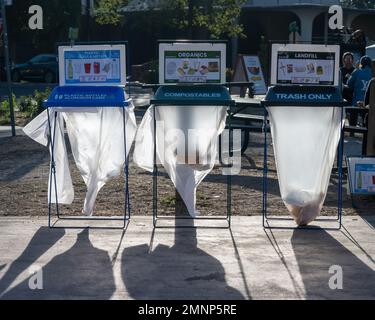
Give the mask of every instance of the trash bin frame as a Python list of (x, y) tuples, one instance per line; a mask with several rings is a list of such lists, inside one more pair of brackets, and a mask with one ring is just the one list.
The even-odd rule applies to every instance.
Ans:
[[(128, 100), (125, 100), (120, 103), (111, 102), (111, 105), (95, 102), (88, 104), (83, 104), (79, 102), (62, 105), (57, 105), (56, 102), (49, 102), (48, 99), (42, 103), (47, 111), (49, 136), (48, 137), (48, 145), (51, 151), (50, 160), (48, 202), (48, 228), (70, 228), (74, 229), (78, 228), (82, 228), (82, 226), (67, 227), (65, 226), (55, 226), (60, 220), (73, 221), (122, 221), (121, 225), (117, 227), (99, 226), (95, 227), (89, 226), (84, 226), (85, 228), (104, 229), (124, 229), (131, 218), (131, 214), (130, 195), (128, 183), (129, 169), (129, 158), (126, 154), (127, 147), (126, 140), (126, 121), (125, 110), (128, 105)], [(58, 112), (64, 112), (67, 107), (75, 112), (81, 108), (88, 108), (86, 107), (105, 108), (121, 108), (122, 112), (124, 128), (123, 130), (125, 157), (125, 164), (124, 169), (125, 181), (124, 196), (125, 200), (124, 207), (124, 211), (122, 215), (105, 217), (101, 216), (85, 216), (81, 215), (73, 216), (62, 216), (60, 211), (57, 192), (56, 169), (54, 158), (54, 149), (56, 126), (56, 121)], [(55, 206), (57, 219), (52, 224), (52, 186), (55, 190)], [(86, 86), (74, 86), (75, 90), (80, 89), (82, 90), (93, 89), (94, 87)], [(52, 129), (49, 108), (55, 109), (53, 113), (54, 120), (54, 124)], [(114, 88), (124, 90), (124, 88), (115, 86), (105, 86), (105, 91), (109, 88)], [(69, 87), (73, 88), (73, 86), (62, 86), (54, 89), (65, 87)], [(100, 88), (104, 87), (95, 87), (96, 89)], [(54, 94), (53, 90), (50, 96)], [(124, 100), (125, 98), (125, 91), (124, 93)]]
[(342, 226), (342, 211), (343, 203), (342, 205), (343, 192), (342, 188), (343, 184), (343, 171), (342, 167), (343, 151), (344, 126), (341, 125), (340, 135), (337, 155), (338, 161), (338, 193), (337, 218), (317, 218), (313, 221), (338, 222), (337, 227), (331, 227), (319, 228), (310, 225), (302, 226), (271, 226), (268, 221), (294, 221), (294, 218), (270, 217), (267, 208), (268, 182), (268, 166), (267, 162), (268, 158), (267, 145), (267, 134), (269, 125), (268, 122), (268, 112), (266, 108), (267, 106), (288, 107), (341, 107), (341, 124), (343, 124), (344, 114), (344, 102), (335, 104), (329, 103), (325, 105), (311, 103), (311, 102), (304, 103), (299, 102), (298, 105), (290, 105), (289, 103), (277, 102), (272, 102), (262, 101), (262, 105), (264, 108), (264, 120), (263, 127), (265, 128), (264, 133), (264, 146), (263, 169), (262, 204), (262, 225), (264, 229), (296, 229), (319, 230), (323, 229), (326, 230), (340, 230)]
[[(154, 134), (153, 139), (153, 160), (152, 183), (152, 188), (153, 192), (152, 197), (153, 219), (153, 228), (202, 228), (201, 226), (185, 226), (181, 225), (175, 226), (159, 225), (157, 224), (158, 220), (206, 220), (227, 221), (227, 226), (205, 226), (204, 228), (229, 229), (231, 228), (231, 199), (232, 179), (231, 174), (227, 175), (227, 208), (225, 217), (210, 217), (166, 216), (158, 216), (158, 195), (157, 191), (158, 169), (157, 163), (156, 138), (156, 110), (157, 106), (161, 106), (170, 105), (178, 107), (191, 106), (191, 105), (202, 106), (228, 106), (227, 124), (226, 126), (229, 130), (229, 156), (233, 152), (232, 147), (233, 145), (232, 140), (233, 140), (231, 124), (231, 117), (232, 109), (235, 104), (235, 100), (220, 100), (212, 101), (195, 99), (197, 100), (163, 100), (153, 99), (149, 102), (153, 109), (153, 130)], [(227, 89), (224, 84), (191, 83), (187, 84), (152, 85), (153, 88), (160, 87), (177, 87), (181, 88), (186, 87), (221, 87)], [(222, 167), (232, 167), (232, 164), (224, 164), (221, 157), (221, 135), (219, 135), (219, 160)]]

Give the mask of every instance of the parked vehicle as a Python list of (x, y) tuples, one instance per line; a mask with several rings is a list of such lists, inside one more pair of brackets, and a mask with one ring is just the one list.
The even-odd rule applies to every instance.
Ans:
[(35, 80), (43, 81), (47, 83), (52, 83), (57, 81), (58, 75), (58, 65), (57, 56), (52, 54), (41, 54), (34, 57), (25, 63), (20, 64), (16, 64), (12, 69), (12, 79), (14, 82), (18, 82), (22, 80)]

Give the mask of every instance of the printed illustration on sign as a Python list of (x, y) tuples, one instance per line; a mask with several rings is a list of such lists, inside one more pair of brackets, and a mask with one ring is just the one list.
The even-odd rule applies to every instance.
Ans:
[(333, 85), (334, 79), (335, 57), (335, 53), (331, 52), (304, 52), (280, 51), (278, 53), (277, 79), (279, 84), (310, 84)]
[(244, 63), (247, 75), (248, 81), (253, 83), (254, 84), (254, 88), (255, 94), (264, 94), (267, 92), (267, 88), (265, 82), (262, 70), (258, 56), (252, 56), (244, 55), (243, 58), (243, 63)]
[(216, 83), (220, 83), (221, 71), (221, 51), (165, 51), (164, 59), (165, 59), (165, 83), (188, 82)]
[(355, 167), (355, 192), (358, 193), (364, 193), (366, 192), (371, 193), (375, 193), (375, 165), (373, 164), (356, 164)]
[(84, 50), (80, 51), (68, 51), (64, 52), (65, 70), (65, 83), (70, 84), (100, 82), (116, 83), (120, 82), (120, 73), (121, 67), (120, 50)]

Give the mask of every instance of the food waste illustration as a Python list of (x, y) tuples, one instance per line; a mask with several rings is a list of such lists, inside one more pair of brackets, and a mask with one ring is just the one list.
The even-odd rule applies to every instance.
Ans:
[(203, 52), (197, 51), (185, 52), (165, 51), (165, 81), (170, 83), (175, 82), (201, 82), (216, 83), (220, 82), (220, 68), (221, 52)]

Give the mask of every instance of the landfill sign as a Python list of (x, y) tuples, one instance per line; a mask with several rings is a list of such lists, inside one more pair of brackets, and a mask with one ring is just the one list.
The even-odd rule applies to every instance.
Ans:
[(272, 51), (271, 76), (271, 84), (276, 85), (309, 85), (332, 86), (337, 86), (339, 81), (339, 70), (340, 48), (336, 45), (321, 45), (299, 44), (272, 44)]

